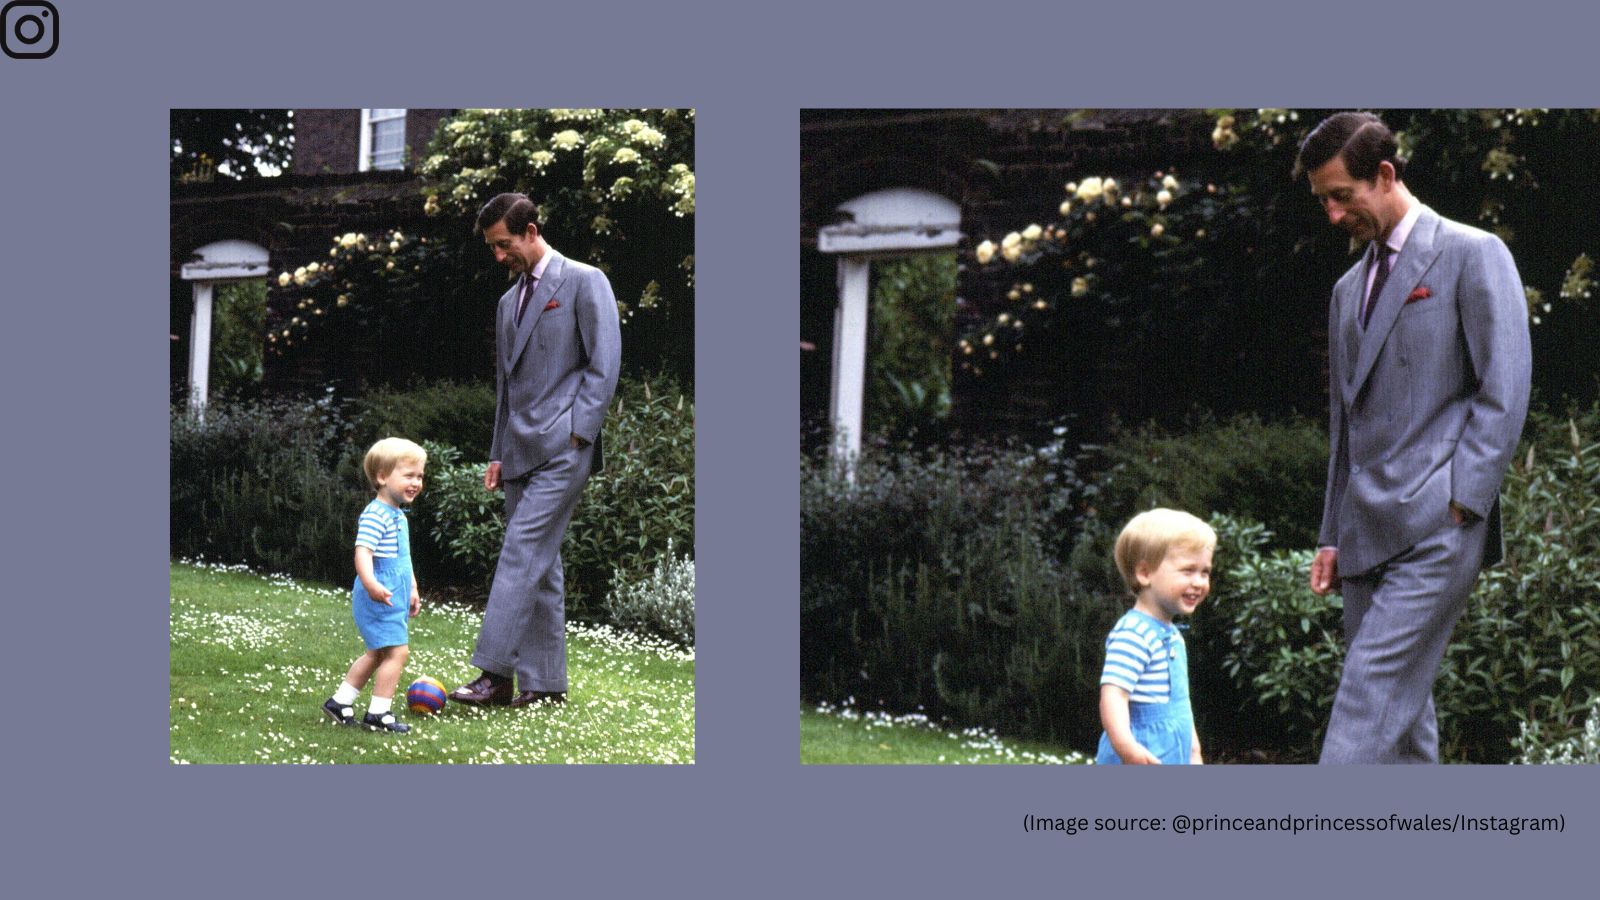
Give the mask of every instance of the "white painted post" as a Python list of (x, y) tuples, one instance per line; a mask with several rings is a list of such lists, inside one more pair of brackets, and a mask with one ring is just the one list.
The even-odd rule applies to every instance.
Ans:
[(847, 472), (852, 470), (854, 460), (860, 451), (863, 417), (866, 351), (869, 303), (870, 259), (864, 255), (842, 255), (838, 263), (840, 304), (836, 313), (832, 411), (835, 456), (845, 461)]
[(197, 416), (203, 419), (208, 391), (208, 373), (210, 354), (210, 339), (214, 281), (195, 281), (193, 289), (195, 305), (191, 323), (190, 360), (189, 378), (191, 387), (190, 406)]

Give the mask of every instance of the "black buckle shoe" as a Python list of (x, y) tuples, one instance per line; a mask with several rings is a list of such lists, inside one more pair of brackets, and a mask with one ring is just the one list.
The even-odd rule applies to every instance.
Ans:
[(338, 704), (334, 699), (330, 698), (322, 706), (323, 711), (336, 723), (342, 726), (355, 725), (356, 721), (352, 706)]
[(405, 733), (411, 730), (409, 725), (397, 722), (391, 711), (378, 715), (368, 712), (362, 720), (362, 724), (373, 730), (385, 730), (397, 733)]

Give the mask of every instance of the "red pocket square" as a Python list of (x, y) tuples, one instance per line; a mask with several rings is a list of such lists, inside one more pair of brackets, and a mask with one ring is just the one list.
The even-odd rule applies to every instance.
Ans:
[(545, 305), (544, 309), (546, 311), (557, 308), (561, 305), (559, 303), (557, 299), (552, 299)]
[(1410, 294), (1404, 302), (1407, 304), (1426, 299), (1432, 296), (1429, 288), (1423, 286), (1415, 288)]

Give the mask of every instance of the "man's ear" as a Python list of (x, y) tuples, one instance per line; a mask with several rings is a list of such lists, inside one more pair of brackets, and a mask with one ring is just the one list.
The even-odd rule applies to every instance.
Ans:
[(1379, 162), (1377, 171), (1375, 178), (1380, 188), (1386, 190), (1391, 189), (1398, 178), (1397, 174), (1392, 163), (1386, 160)]

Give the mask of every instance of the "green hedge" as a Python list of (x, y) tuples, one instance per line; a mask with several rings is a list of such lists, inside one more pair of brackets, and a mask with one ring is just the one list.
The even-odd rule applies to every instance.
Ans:
[[(1087, 748), (1098, 731), (1096, 689), (1106, 629), (1129, 603), (1109, 561), (1109, 543), (1128, 515), (1156, 502), (1180, 505), (1210, 517), (1219, 534), (1212, 595), (1188, 624), (1191, 682), (1201, 740), (1210, 748), (1264, 751), (1271, 760), (1310, 762), (1316, 758), (1343, 660), (1341, 608), (1337, 594), (1319, 599), (1306, 587), (1327, 450), (1312, 451), (1319, 429), (1305, 421), (1271, 425), (1245, 419), (1204, 426), (1190, 437), (1138, 431), (1084, 459), (1115, 462), (1083, 483), (1062, 474), (1060, 447), (897, 454), (871, 449), (861, 458), (852, 487), (823, 460), (804, 458), (801, 471), (802, 691), (805, 698), (913, 711)], [(1479, 763), (1541, 757), (1541, 748), (1580, 748), (1600, 684), (1600, 408), (1560, 416), (1534, 414), (1503, 491), (1508, 559), (1482, 576), (1447, 650), (1435, 692), (1444, 759)], [(1230, 464), (1259, 470), (1262, 448), (1312, 486), (1290, 486), (1287, 474), (1256, 478), (1218, 475)], [(1291, 504), (1276, 516), (1299, 531), (1287, 540), (1252, 516)]]
[[(356, 520), (372, 493), (360, 469), (360, 459), (375, 438), (394, 433), (423, 443), (430, 455), (425, 488), (412, 510), (413, 557), (423, 588), (451, 585), (483, 597), (503, 540), (503, 496), (481, 486), (493, 411), (492, 389), (445, 382), (402, 392), (380, 392), (355, 402), (270, 400), (213, 403), (203, 423), (176, 405), (171, 412), (171, 553), (245, 564), (342, 585), (353, 578), (351, 551)], [(563, 547), (569, 617), (599, 619), (616, 571), (630, 582), (646, 581), (671, 542), (680, 556), (694, 547), (694, 406), (672, 378), (624, 379), (605, 423), (605, 471), (590, 478)], [(471, 454), (440, 439), (482, 433), (479, 453)]]
[[(620, 570), (631, 581), (646, 579), (671, 541), (681, 554), (692, 550), (694, 537), (694, 405), (670, 377), (622, 381), (604, 425), (604, 470), (589, 479), (562, 546), (568, 617), (593, 619), (603, 615), (602, 602), (612, 588), (613, 574)], [(484, 591), (490, 581), (504, 535), (503, 494), (485, 492), (481, 481), (486, 458), (470, 458), (459, 452), (443, 451), (439, 467), (430, 465), (428, 489), (418, 503), (428, 508), (420, 523), (447, 558), (448, 572)]]
[(202, 421), (181, 405), (170, 408), (170, 545), (173, 556), (245, 564), (261, 569), (339, 583), (353, 580), (351, 549), (357, 517), (371, 495), (364, 480), (344, 463), (349, 428), (338, 404), (327, 398), (314, 402), (284, 400), (212, 402)]

